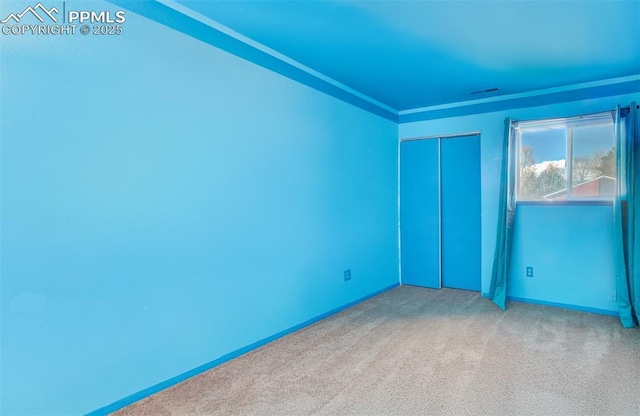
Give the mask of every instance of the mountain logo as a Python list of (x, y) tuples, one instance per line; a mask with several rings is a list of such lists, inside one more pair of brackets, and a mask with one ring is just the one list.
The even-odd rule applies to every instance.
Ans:
[(14, 23), (19, 23), (21, 19), (30, 13), (42, 23), (46, 22), (43, 16), (47, 17), (57, 24), (57, 19), (53, 14), (59, 14), (59, 10), (55, 7), (50, 8), (52, 9), (47, 9), (42, 3), (38, 2), (35, 6), (29, 6), (23, 11), (17, 14), (11, 13), (4, 19), (0, 21), (0, 23), (5, 24), (12, 20), (16, 22)]

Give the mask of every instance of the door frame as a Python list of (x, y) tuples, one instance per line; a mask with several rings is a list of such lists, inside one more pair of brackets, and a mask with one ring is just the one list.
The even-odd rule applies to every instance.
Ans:
[[(400, 188), (401, 162), (401, 143), (410, 141), (438, 139), (438, 153), (437, 157), (438, 163), (438, 216), (439, 220), (438, 227), (438, 240), (439, 248), (438, 271), (438, 289), (442, 288), (442, 188), (442, 176), (441, 143), (442, 139), (461, 138), (479, 135), (481, 141), (481, 131), (466, 132), (441, 135), (436, 135), (401, 138), (398, 142), (398, 192), (397, 196), (398, 200), (398, 242), (399, 276), (399, 283), (403, 285), (402, 272), (402, 258), (401, 235), (402, 231), (401, 226), (401, 192)], [(482, 268), (482, 261), (479, 267)]]

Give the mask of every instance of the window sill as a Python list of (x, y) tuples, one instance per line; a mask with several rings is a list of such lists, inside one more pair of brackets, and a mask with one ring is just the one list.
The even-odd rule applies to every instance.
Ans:
[(568, 200), (564, 201), (516, 201), (516, 205), (531, 206), (613, 206), (613, 200)]

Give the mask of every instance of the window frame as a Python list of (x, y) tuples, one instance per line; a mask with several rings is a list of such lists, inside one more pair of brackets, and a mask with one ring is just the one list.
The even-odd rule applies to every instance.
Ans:
[[(556, 118), (521, 121), (514, 121), (512, 138), (514, 146), (514, 200), (516, 204), (525, 205), (563, 206), (570, 205), (592, 205), (596, 206), (613, 204), (615, 196), (598, 196), (576, 197), (572, 195), (573, 183), (573, 158), (574, 128), (592, 125), (613, 124), (614, 134), (618, 134), (615, 121), (615, 110), (590, 114), (565, 118)], [(550, 200), (520, 199), (520, 193), (522, 161), (522, 146), (521, 133), (526, 130), (531, 131), (546, 129), (555, 126), (561, 126), (566, 130), (565, 141), (566, 196), (564, 200)], [(614, 149), (618, 151), (614, 140)]]

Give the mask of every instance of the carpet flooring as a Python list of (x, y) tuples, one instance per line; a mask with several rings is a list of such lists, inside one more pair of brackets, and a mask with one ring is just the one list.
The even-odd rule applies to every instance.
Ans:
[(537, 305), (510, 302), (505, 313), (477, 293), (450, 289), (433, 290), (407, 286), (401, 286), (122, 409), (117, 415), (469, 415), (640, 415), (640, 329), (622, 329), (618, 318)]

